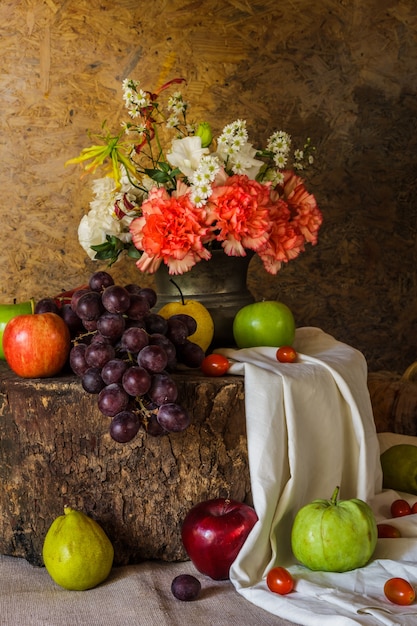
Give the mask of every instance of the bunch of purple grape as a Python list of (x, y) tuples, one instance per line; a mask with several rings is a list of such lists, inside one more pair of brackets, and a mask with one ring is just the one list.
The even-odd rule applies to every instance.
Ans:
[(167, 319), (151, 311), (157, 302), (157, 295), (152, 288), (143, 288), (136, 284), (116, 285), (110, 273), (98, 270), (90, 278), (88, 286), (76, 290), (72, 295), (65, 319), (73, 337), (69, 360), (72, 371), (80, 377), (82, 386), (87, 393), (96, 394), (98, 407), (102, 414), (111, 418), (109, 430), (111, 437), (118, 442), (123, 443), (133, 440), (141, 427), (154, 436), (185, 430), (190, 423), (190, 414), (177, 402), (178, 390), (175, 381), (171, 375), (179, 363), (192, 368), (199, 367), (205, 355), (200, 346), (187, 339), (196, 331), (196, 321), (190, 316), (183, 314), (174, 315)]

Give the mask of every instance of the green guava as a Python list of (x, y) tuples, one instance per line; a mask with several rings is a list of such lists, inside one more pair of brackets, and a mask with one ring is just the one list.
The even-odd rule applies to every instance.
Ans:
[(310, 569), (318, 571), (343, 572), (355, 569), (364, 566), (370, 559), (375, 549), (377, 541), (377, 525), (372, 511), (367, 503), (360, 499), (338, 500), (339, 487), (337, 486), (330, 500), (316, 500), (300, 509), (296, 515), (292, 529), (291, 542), (294, 555), (301, 563)]
[(417, 446), (406, 444), (397, 444), (387, 449), (381, 456), (381, 463), (383, 474), (383, 487), (389, 489), (412, 494), (417, 494)]

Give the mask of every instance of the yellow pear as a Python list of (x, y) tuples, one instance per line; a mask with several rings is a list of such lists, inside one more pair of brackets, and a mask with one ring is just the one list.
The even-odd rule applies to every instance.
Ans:
[(184, 299), (179, 301), (170, 302), (164, 305), (158, 312), (161, 316), (167, 319), (173, 315), (180, 314), (185, 314), (193, 317), (197, 324), (196, 332), (188, 337), (191, 342), (198, 344), (205, 353), (213, 340), (214, 333), (214, 322), (208, 310), (204, 305), (197, 301)]
[(43, 548), (43, 558), (46, 569), (53, 580), (63, 588), (71, 590), (84, 590), (93, 588), (105, 580), (108, 576), (112, 568), (114, 553), (113, 546), (104, 531), (98, 523), (80, 511), (64, 506), (64, 515), (57, 517), (52, 523), (45, 537)]

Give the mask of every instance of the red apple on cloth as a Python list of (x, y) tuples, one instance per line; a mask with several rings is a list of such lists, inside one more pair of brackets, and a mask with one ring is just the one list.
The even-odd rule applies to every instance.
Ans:
[(181, 530), (183, 544), (187, 553), (194, 565), (199, 571), (215, 580), (224, 580), (229, 578), (229, 569), (258, 519), (256, 512), (252, 507), (244, 503), (224, 498), (218, 498), (199, 503), (192, 508), (185, 517)]
[(10, 368), (18, 375), (24, 378), (38, 378), (54, 376), (62, 369), (68, 357), (71, 345), (69, 328), (58, 314), (48, 312), (48, 313), (18, 315), (8, 322), (3, 333), (3, 348), (6, 360)]
[(31, 314), (34, 312), (35, 302), (33, 298), (32, 299), (24, 302), (18, 303), (4, 304), (0, 304), (0, 359), (5, 359), (3, 348), (3, 336), (4, 330), (7, 324), (12, 318), (22, 314)]

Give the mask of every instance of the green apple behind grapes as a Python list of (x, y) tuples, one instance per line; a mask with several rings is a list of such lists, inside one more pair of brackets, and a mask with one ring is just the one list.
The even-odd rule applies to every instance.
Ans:
[(4, 330), (7, 324), (12, 318), (22, 314), (33, 314), (35, 305), (34, 299), (20, 303), (6, 304), (0, 304), (0, 359), (5, 359), (3, 347), (3, 336)]
[(251, 304), (245, 306), (239, 310), (234, 319), (233, 326), (233, 333), (236, 344), (239, 348), (246, 348), (262, 346), (267, 346), (276, 347), (293, 344), (295, 334), (295, 322), (292, 312), (286, 304), (276, 301), (262, 301)]

